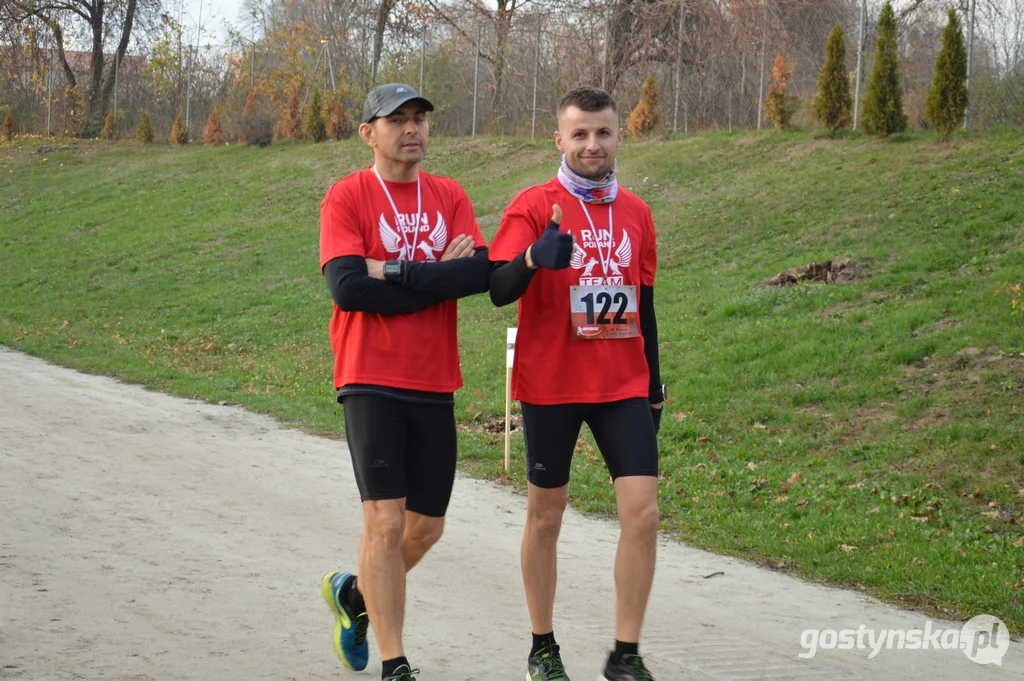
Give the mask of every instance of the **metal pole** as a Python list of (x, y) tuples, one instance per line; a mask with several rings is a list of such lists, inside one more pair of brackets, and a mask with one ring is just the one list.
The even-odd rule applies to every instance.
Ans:
[(331, 55), (329, 49), (329, 41), (325, 45), (326, 56), (330, 74), (332, 87), (332, 92), (336, 91), (336, 87), (335, 76), (333, 69), (333, 64), (331, 60)]
[(473, 104), (472, 125), (472, 130), (471, 135), (475, 137), (477, 129), (477, 116), (478, 104), (480, 60), (481, 54), (482, 27), (478, 29), (477, 49), (476, 54), (474, 82)]
[(254, 22), (252, 33), (252, 42), (251, 65), (250, 91), (254, 91), (255, 87), (254, 85), (255, 69), (255, 61), (256, 43), (254, 35), (255, 33), (255, 24)]
[(762, 129), (765, 81), (765, 45), (764, 34), (762, 38), (760, 61), (761, 61), (760, 68), (759, 94), (758, 99), (757, 130)]
[(535, 139), (536, 131), (537, 109), (538, 84), (540, 60), (541, 32), (541, 24), (538, 17), (537, 40), (535, 50), (535, 64), (533, 84), (533, 97), (532, 112), (531, 135), (531, 139)]
[(966, 84), (968, 95), (968, 101), (965, 110), (963, 129), (968, 130), (968, 116), (970, 109), (970, 86), (972, 70), (974, 34), (976, 11), (976, 4), (977, 0), (972, 0), (970, 6), (969, 29), (968, 47), (967, 76)]
[(186, 100), (186, 116), (185, 125), (187, 131), (190, 126), (190, 104), (191, 92), (192, 72), (194, 68), (195, 55), (198, 54), (202, 25), (201, 21), (202, 15), (202, 0), (200, 0), (197, 31), (197, 41), (194, 56), (190, 47), (190, 63), (188, 77)]
[(614, 5), (610, 4), (606, 13), (605, 37), (603, 53), (601, 83), (601, 89), (606, 91), (606, 85), (608, 77), (609, 65), (611, 58), (611, 51), (610, 47), (611, 35), (611, 28), (614, 9)]
[(866, 18), (867, 14), (866, 5), (866, 0), (862, 0), (860, 11), (860, 23), (858, 40), (857, 63), (854, 107), (853, 118), (853, 130), (858, 129), (863, 66), (863, 57), (865, 48), (866, 32)]
[(317, 71), (324, 54), (326, 46), (326, 40), (321, 40), (322, 46), (318, 54), (318, 58), (316, 62), (313, 70), (311, 73), (311, 82), (303, 99), (302, 104), (305, 105), (310, 93), (315, 85)]
[(767, 6), (764, 0), (762, 0), (762, 8), (763, 12), (762, 19), (762, 27), (760, 65), (760, 79), (759, 86), (757, 128), (758, 130), (762, 129), (763, 119), (763, 108), (765, 96), (765, 62), (768, 24), (767, 19)]
[(680, 0), (677, 54), (675, 74), (675, 94), (674, 103), (673, 132), (678, 131), (678, 126), (680, 107), (681, 81), (681, 76), (682, 56), (684, 32), (685, 10), (685, 0)]
[(115, 78), (113, 100), (113, 109), (116, 123), (118, 115), (117, 110), (118, 87), (119, 83), (119, 72), (120, 52), (115, 51), (114, 58), (115, 56)]
[(426, 22), (424, 22), (421, 33), (420, 67), (419, 92), (420, 96), (424, 94), (425, 66), (426, 41), (427, 27)]
[(52, 99), (53, 77), (53, 55), (51, 49), (49, 57), (48, 79), (49, 83), (47, 90), (47, 137), (51, 137), (51, 119)]

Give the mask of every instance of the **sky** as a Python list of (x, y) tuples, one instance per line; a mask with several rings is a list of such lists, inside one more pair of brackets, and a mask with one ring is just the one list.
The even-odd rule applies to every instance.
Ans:
[(242, 23), (240, 17), (245, 0), (185, 0), (183, 24), (190, 27), (195, 27), (199, 20), (201, 10), (202, 21), (204, 28), (202, 43), (222, 44), (227, 42), (227, 31), (225, 27), (226, 22), (239, 27)]

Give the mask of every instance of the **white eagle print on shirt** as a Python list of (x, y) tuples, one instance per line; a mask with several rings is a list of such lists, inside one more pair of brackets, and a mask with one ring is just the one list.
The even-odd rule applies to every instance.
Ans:
[[(582, 230), (582, 239), (574, 242), (570, 267), (581, 271), (580, 276), (581, 284), (622, 284), (622, 269), (630, 267), (632, 260), (632, 245), (628, 232), (623, 228), (621, 240), (612, 254), (611, 249), (616, 246), (611, 230), (599, 230), (596, 235), (592, 230)], [(594, 269), (600, 263), (602, 276), (595, 276)]]
[[(412, 225), (413, 219), (403, 219), (407, 216), (399, 216), (399, 229), (393, 229), (382, 212), (379, 216), (378, 231), (381, 242), (388, 253), (396, 255), (398, 260), (414, 260), (415, 250), (423, 251), (426, 261), (436, 261), (440, 254), (443, 253), (448, 243), (448, 226), (440, 211), (437, 211), (435, 226), (431, 230), (426, 213), (422, 215), (417, 225)], [(429, 236), (421, 236), (429, 229)]]

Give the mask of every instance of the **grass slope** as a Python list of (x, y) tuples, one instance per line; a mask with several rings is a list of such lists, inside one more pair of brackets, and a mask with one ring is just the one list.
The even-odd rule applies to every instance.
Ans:
[[(659, 230), (660, 266), (657, 290), (664, 377), (673, 390), (661, 437), (663, 529), (695, 545), (764, 562), (807, 578), (861, 588), (888, 600), (960, 620), (982, 613), (997, 615), (1018, 632), (1024, 625), (1021, 590), (1024, 586), (1024, 325), (1012, 306), (1010, 289), (1024, 278), (1024, 133), (999, 131), (940, 144), (932, 136), (914, 133), (883, 144), (857, 135), (826, 141), (805, 133), (712, 134), (626, 145), (621, 154), (621, 181), (651, 203)], [(343, 427), (332, 395), (326, 325), (331, 304), (317, 267), (318, 203), (331, 181), (368, 163), (368, 151), (358, 142), (214, 148), (63, 143), (37, 154), (38, 141), (21, 140), (0, 149), (0, 343), (88, 372), (104, 373), (180, 395), (244, 405), (310, 431), (338, 435)], [(466, 387), (458, 396), (464, 470), (522, 486), (522, 463), (504, 477), (499, 417), (504, 411), (504, 328), (514, 324), (514, 309), (495, 310), (483, 295), (461, 305), (461, 337)], [(485, 234), (492, 236), (504, 206), (517, 190), (550, 177), (558, 159), (549, 144), (507, 140), (435, 140), (427, 170), (459, 178), (473, 199)], [(840, 256), (854, 257), (870, 276), (854, 284), (765, 288), (756, 284), (789, 267)], [(612, 513), (613, 491), (592, 440), (585, 436), (579, 443), (570, 493), (578, 509)]]

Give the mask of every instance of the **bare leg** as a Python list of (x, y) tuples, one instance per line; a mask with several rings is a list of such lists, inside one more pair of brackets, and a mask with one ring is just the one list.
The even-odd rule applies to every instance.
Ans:
[(382, 658), (386, 660), (404, 656), (402, 641), (402, 633), (405, 603), (406, 569), (403, 557), (403, 536), (405, 528), (405, 499), (364, 501), (364, 531), (360, 551), (358, 586), (366, 602), (368, 615), (374, 631)]
[(439, 539), (443, 532), (445, 521), (443, 517), (433, 517), (406, 510), (405, 515), (405, 528), (401, 548), (402, 556), (406, 572), (410, 571)]
[(553, 611), (557, 579), (557, 542), (567, 499), (567, 486), (547, 490), (529, 483), (528, 490), (528, 509), (521, 550), (521, 565), (532, 629), (535, 634), (545, 634), (553, 630)]
[(619, 477), (615, 482), (621, 531), (615, 562), (615, 577), (617, 597), (616, 639), (625, 642), (638, 642), (655, 571), (658, 523), (660, 519), (657, 498), (657, 478), (652, 476)]

